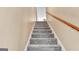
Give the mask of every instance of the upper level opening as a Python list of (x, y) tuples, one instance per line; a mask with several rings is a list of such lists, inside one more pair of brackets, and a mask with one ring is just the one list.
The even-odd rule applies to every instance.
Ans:
[(45, 21), (46, 17), (46, 7), (37, 7), (36, 10), (37, 15), (36, 18), (37, 16), (37, 21)]

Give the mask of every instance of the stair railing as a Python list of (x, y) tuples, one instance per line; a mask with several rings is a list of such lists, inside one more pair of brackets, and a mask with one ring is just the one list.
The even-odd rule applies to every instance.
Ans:
[(74, 29), (77, 31), (79, 31), (79, 27), (66, 21), (60, 18), (59, 17), (52, 14), (48, 12), (47, 13), (47, 14), (55, 18), (56, 19), (61, 22)]

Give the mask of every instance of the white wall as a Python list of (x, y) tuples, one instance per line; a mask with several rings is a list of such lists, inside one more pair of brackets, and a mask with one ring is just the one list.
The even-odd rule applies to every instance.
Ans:
[[(74, 51), (79, 50), (79, 32), (74, 29), (64, 24), (65, 24), (59, 21), (49, 15), (47, 15), (48, 19), (47, 21), (49, 22), (52, 27), (55, 31), (58, 36), (61, 42), (63, 45), (68, 52), (69, 50), (71, 51), (74, 50)], [(74, 24), (78, 26), (77, 24), (79, 24), (79, 23), (77, 23), (77, 19), (79, 19), (79, 18), (76, 19), (76, 17), (78, 17), (79, 13), (78, 13), (78, 10), (79, 8), (66, 8), (64, 7), (64, 8), (62, 7), (62, 8), (48, 8), (48, 12), (50, 12), (52, 14), (59, 17), (62, 19), (69, 22), (72, 23), (73, 20), (73, 24)], [(65, 18), (68, 18), (69, 19), (70, 18), (70, 20), (66, 20)], [(73, 18), (72, 17), (73, 17)], [(72, 18), (72, 19), (71, 18)]]
[[(32, 20), (36, 19), (35, 18), (35, 15), (33, 15), (34, 11), (35, 13), (34, 8), (17, 8), (19, 7), (15, 8), (11, 7), (13, 8), (8, 7), (10, 8), (6, 7), (1, 8), (0, 6), (0, 48), (8, 48), (10, 50), (23, 50), (25, 44), (24, 44), (26, 41), (31, 30), (31, 28), (33, 24)], [(23, 31), (26, 30), (25, 32)]]
[(46, 8), (44, 7), (38, 7), (36, 8), (37, 12), (37, 21), (44, 21), (45, 18), (46, 20)]

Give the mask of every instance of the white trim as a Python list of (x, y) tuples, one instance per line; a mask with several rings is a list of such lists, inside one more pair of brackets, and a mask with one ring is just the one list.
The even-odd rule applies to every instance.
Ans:
[(63, 45), (59, 39), (59, 38), (54, 30), (48, 22), (47, 20), (47, 22), (49, 26), (52, 31), (52, 33), (54, 33), (56, 39), (57, 37), (58, 44), (62, 47), (62, 51), (66, 51), (66, 50)]
[(35, 21), (33, 25), (33, 26), (28, 39), (26, 43), (26, 45), (24, 49), (24, 51), (27, 51), (27, 48), (30, 42), (31, 36), (35, 25)]

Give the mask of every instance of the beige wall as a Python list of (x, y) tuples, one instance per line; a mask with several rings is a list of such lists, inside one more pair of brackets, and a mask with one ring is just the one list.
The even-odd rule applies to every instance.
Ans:
[[(52, 29), (53, 27), (55, 31), (59, 38), (61, 42), (67, 51), (68, 50), (79, 50), (79, 32), (71, 28), (63, 23), (59, 21), (54, 18), (50, 17), (52, 16), (47, 15), (48, 19), (48, 21), (52, 27)], [(64, 20), (65, 20), (78, 26), (77, 24), (79, 24), (79, 23), (76, 22), (79, 21), (78, 18), (76, 19), (78, 20), (75, 20), (76, 16), (77, 18), (78, 16), (78, 12), (79, 8), (74, 9), (76, 8), (48, 8), (48, 12), (49, 12), (63, 19)], [(64, 18), (68, 18), (69, 19), (70, 18), (71, 20), (71, 17), (74, 21), (64, 19)], [(72, 17), (73, 15), (73, 19)], [(77, 11), (77, 9), (78, 9), (78, 10)], [(75, 12), (76, 12), (76, 13), (75, 14)]]
[(23, 17), (23, 19), (22, 24), (23, 22), (22, 26), (23, 30), (22, 31), (22, 37), (23, 41), (22, 39), (20, 47), (23, 49), (24, 49), (28, 39), (32, 29), (32, 25), (33, 27), (35, 20), (36, 22), (36, 12), (35, 8), (28, 8), (23, 10), (25, 10), (24, 14), (25, 13)]
[(25, 45), (25, 43), (27, 40), (29, 34), (31, 30), (31, 28), (34, 22), (31, 21), (34, 20), (35, 20), (35, 12), (34, 8), (9, 8), (11, 7), (7, 8), (9, 7), (3, 7), (5, 8), (0, 8), (0, 48), (8, 48), (10, 50), (23, 50)]
[(56, 7), (52, 8), (48, 8), (50, 12), (51, 10), (51, 14), (52, 13), (57, 16), (58, 16), (66, 21), (71, 23), (79, 27), (79, 15), (78, 10), (79, 12), (79, 7)]

